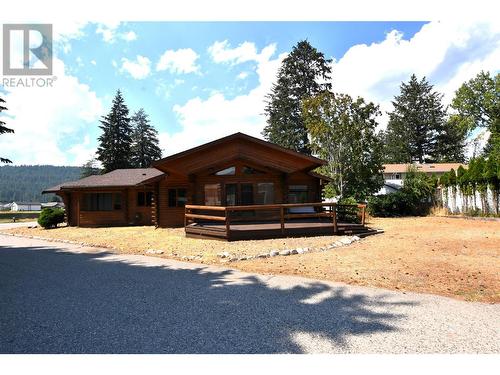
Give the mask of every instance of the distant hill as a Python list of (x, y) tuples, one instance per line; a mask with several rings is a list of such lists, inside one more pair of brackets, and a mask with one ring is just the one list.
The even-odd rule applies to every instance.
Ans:
[(81, 171), (80, 167), (57, 166), (45, 165), (36, 165), (16, 166), (4, 165), (0, 167), (0, 202), (48, 202), (53, 198), (54, 194), (41, 194), (42, 190), (48, 188), (66, 181), (72, 181), (80, 178)]

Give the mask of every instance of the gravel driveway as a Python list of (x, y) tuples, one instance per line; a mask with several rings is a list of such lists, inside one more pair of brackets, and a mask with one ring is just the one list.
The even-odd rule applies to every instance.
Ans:
[(459, 301), (437, 296), (395, 292), (284, 276), (267, 276), (245, 273), (233, 270), (136, 255), (116, 255), (103, 250), (0, 235), (0, 353), (317, 353), (500, 353), (500, 306)]

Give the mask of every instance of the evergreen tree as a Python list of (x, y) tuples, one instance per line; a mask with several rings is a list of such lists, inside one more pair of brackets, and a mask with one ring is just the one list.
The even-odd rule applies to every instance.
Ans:
[(129, 111), (125, 103), (120, 90), (118, 90), (112, 104), (112, 107), (108, 115), (102, 117), (100, 128), (103, 132), (98, 139), (100, 143), (97, 152), (97, 159), (102, 162), (103, 170), (103, 174), (119, 168), (128, 168), (132, 167), (131, 157), (132, 129), (128, 115)]
[[(14, 130), (7, 128), (5, 122), (0, 119), (0, 135), (6, 133), (14, 133)], [(5, 100), (0, 97), (0, 114), (3, 110), (4, 111), (8, 109), (4, 106)], [(5, 163), (12, 163), (12, 161), (8, 159), (0, 157), (0, 162)]]
[(463, 146), (465, 134), (452, 123), (446, 122), (446, 110), (442, 103), (443, 95), (433, 90), (433, 86), (426, 81), (425, 77), (419, 81), (416, 76), (412, 75), (408, 83), (402, 83), (400, 87), (400, 95), (396, 96), (393, 102), (394, 110), (389, 113), (389, 122), (384, 136), (385, 142), (385, 156), (386, 162), (395, 163), (450, 161), (463, 161)]
[(134, 114), (134, 115), (131, 119), (133, 127), (132, 140), (132, 162), (135, 167), (142, 168), (148, 168), (154, 160), (161, 159), (162, 153), (159, 146), (158, 133), (156, 129), (151, 125), (148, 116), (142, 108)]
[(98, 166), (98, 163), (95, 157), (90, 158), (85, 164), (84, 163), (81, 169), (81, 174), (80, 178), (84, 178), (93, 175), (97, 175), (101, 174), (101, 170)]
[(456, 91), (451, 106), (454, 112), (450, 118), (461, 126), (469, 134), (476, 129), (482, 128), (487, 130), (491, 133), (485, 149), (485, 154), (493, 154), (500, 155), (500, 73), (497, 73), (493, 79), (488, 72), (482, 71), (474, 78), (465, 83)]
[(329, 163), (320, 170), (333, 179), (333, 193), (343, 198), (352, 197), (358, 200), (364, 199), (378, 191), (383, 186), (382, 169), (382, 145), (374, 130), (377, 125), (376, 118), (380, 113), (378, 107), (372, 103), (365, 103), (362, 97), (354, 100), (348, 95), (323, 92), (315, 97), (305, 100), (303, 106), (304, 121), (311, 136), (311, 150)]
[(263, 132), (264, 137), (273, 143), (307, 154), (311, 154), (307, 130), (301, 115), (301, 106), (304, 99), (314, 96), (323, 91), (331, 89), (330, 79), (331, 73), (330, 60), (325, 59), (324, 54), (312, 47), (306, 39), (297, 44), (283, 61), (277, 76), (277, 82), (272, 86), (271, 93), (267, 95), (267, 99), (265, 111), (267, 118), (267, 124)]

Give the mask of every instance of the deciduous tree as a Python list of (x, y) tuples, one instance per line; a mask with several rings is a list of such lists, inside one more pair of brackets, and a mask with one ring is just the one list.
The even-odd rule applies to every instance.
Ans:
[(304, 121), (311, 138), (311, 150), (329, 163), (321, 170), (333, 179), (333, 189), (335, 194), (343, 198), (352, 196), (359, 200), (363, 199), (379, 190), (383, 185), (381, 143), (374, 131), (377, 125), (376, 118), (380, 113), (378, 107), (372, 103), (366, 103), (361, 97), (355, 100), (348, 95), (325, 92), (304, 101), (303, 110)]

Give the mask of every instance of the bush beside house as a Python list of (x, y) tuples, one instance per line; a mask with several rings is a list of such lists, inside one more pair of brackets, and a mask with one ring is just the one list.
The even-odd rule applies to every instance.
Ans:
[(44, 208), (40, 214), (38, 218), (38, 224), (46, 229), (55, 228), (57, 227), (57, 225), (64, 222), (65, 218), (64, 210), (60, 208)]

